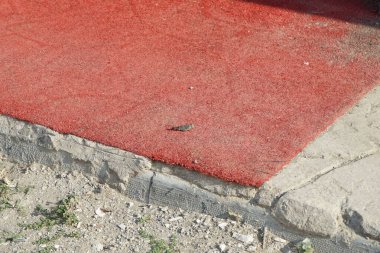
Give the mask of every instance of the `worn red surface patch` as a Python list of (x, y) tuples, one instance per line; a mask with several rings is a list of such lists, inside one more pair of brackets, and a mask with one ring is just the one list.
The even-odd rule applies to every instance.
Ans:
[[(259, 186), (274, 175), (306, 145), (375, 85), (380, 78), (380, 46), (379, 19), (372, 4), (357, 0), (276, 1), (196, 0), (192, 1), (166, 0), (115, 0), (111, 1), (97, 0), (82, 1), (14, 0), (0, 2), (0, 113), (47, 126), (61, 132), (73, 134), (165, 162), (176, 164), (240, 184)], [(182, 124), (194, 124), (194, 128), (186, 132), (166, 130)]]

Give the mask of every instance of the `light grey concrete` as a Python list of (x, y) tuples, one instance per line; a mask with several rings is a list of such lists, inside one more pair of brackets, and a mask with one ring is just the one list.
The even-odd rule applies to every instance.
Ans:
[(300, 154), (277, 175), (263, 185), (257, 195), (256, 198), (257, 203), (263, 206), (270, 207), (276, 202), (278, 198), (287, 192), (307, 185), (316, 180), (320, 177), (347, 164), (353, 163), (358, 160), (376, 153), (380, 151), (380, 87), (378, 87), (368, 94), (355, 106), (346, 114), (339, 119), (313, 142), (308, 145)]
[(342, 176), (339, 181), (343, 181), (345, 177), (347, 181), (342, 183), (346, 186), (344, 187), (349, 187), (349, 194), (346, 198), (346, 203), (342, 206), (345, 222), (355, 230), (365, 236), (379, 240), (380, 240), (380, 153), (377, 154), (362, 160), (350, 166), (350, 170), (352, 173), (349, 179), (347, 175), (344, 177)]
[(330, 236), (335, 234), (346, 224), (351, 227), (357, 232), (375, 239), (380, 239), (380, 209), (375, 209), (380, 206), (380, 152), (355, 162), (342, 167), (322, 176), (317, 180), (301, 188), (289, 192), (282, 196), (276, 204), (273, 211), (275, 215), (287, 224), (293, 225), (300, 230), (326, 236)]

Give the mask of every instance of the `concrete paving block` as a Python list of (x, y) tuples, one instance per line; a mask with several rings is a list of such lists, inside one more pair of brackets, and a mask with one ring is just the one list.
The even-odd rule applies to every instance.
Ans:
[(379, 191), (380, 179), (379, 175), (380, 169), (380, 152), (374, 154), (336, 169), (322, 176), (311, 183), (305, 186), (287, 193), (280, 198), (276, 204), (273, 211), (274, 215), (284, 222), (304, 231), (326, 236), (331, 236), (335, 234), (344, 219), (347, 224), (353, 228), (356, 233), (370, 236), (374, 238), (378, 238), (380, 233), (379, 212), (377, 208), (380, 204)]
[[(363, 173), (368, 173), (368, 176), (357, 184), (355, 184), (355, 188), (347, 199), (347, 203), (343, 206), (345, 220), (346, 224), (362, 235), (373, 239), (380, 240), (380, 154), (377, 154), (368, 158), (361, 165), (366, 167), (363, 171)], [(357, 167), (357, 171), (363, 168)]]
[(295, 191), (290, 192), (281, 197), (273, 210), (274, 215), (284, 223), (295, 227), (299, 230), (323, 236), (330, 236), (335, 234), (338, 228), (338, 219), (340, 215), (340, 207), (339, 202), (343, 201), (345, 196), (343, 192), (341, 192), (339, 188), (334, 186), (326, 189), (313, 185), (310, 185)]

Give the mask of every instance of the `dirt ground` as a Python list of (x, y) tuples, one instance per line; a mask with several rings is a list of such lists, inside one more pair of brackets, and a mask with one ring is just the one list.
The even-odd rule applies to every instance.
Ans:
[(37, 164), (28, 165), (9, 162), (4, 157), (0, 157), (0, 252), (37, 252), (42, 253), (53, 252), (127, 252), (173, 253), (200, 252), (214, 253), (219, 252), (239, 253), (248, 252), (284, 252), (289, 253), (298, 251), (292, 244), (281, 238), (274, 236), (268, 229), (255, 227), (237, 220), (224, 220), (197, 213), (188, 212), (184, 210), (145, 204), (134, 201), (106, 185), (99, 184), (96, 180), (87, 177), (76, 171), (69, 172), (51, 168)]

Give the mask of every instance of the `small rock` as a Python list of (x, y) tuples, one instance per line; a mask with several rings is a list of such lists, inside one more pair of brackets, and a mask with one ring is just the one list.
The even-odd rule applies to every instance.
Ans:
[(127, 202), (127, 207), (130, 208), (131, 208), (135, 205), (134, 204), (133, 202), (129, 202), (128, 204)]
[(198, 225), (199, 223), (200, 225), (201, 221), (200, 219), (196, 219), (195, 223), (196, 222)]
[(177, 217), (174, 217), (170, 219), (169, 218), (169, 222), (172, 222), (177, 221), (183, 219), (183, 217), (179, 217), (181, 216)]
[(246, 251), (251, 252), (256, 252), (257, 248), (255, 245), (250, 245), (246, 250)]
[(103, 250), (104, 246), (100, 243), (96, 243), (92, 245), (93, 250), (98, 252)]
[(253, 235), (245, 235), (237, 233), (233, 233), (233, 238), (246, 244), (252, 243), (254, 240)]
[(101, 208), (99, 208), (95, 210), (96, 215), (99, 217), (104, 217), (106, 215), (105, 212), (103, 212)]
[(289, 242), (284, 239), (279, 237), (273, 237), (273, 240), (277, 242), (283, 243), (287, 243)]
[(118, 190), (120, 190), (122, 192), (126, 192), (127, 190), (127, 188), (124, 183), (119, 183), (117, 186)]
[(208, 227), (211, 226), (211, 218), (208, 217), (204, 220), (203, 225)]
[(221, 252), (225, 252), (227, 248), (228, 247), (224, 244), (222, 243), (218, 245), (218, 247), (220, 251)]
[(54, 247), (56, 250), (60, 248), (60, 245), (54, 245)]
[(62, 174), (58, 175), (58, 178), (66, 178), (67, 177), (67, 173), (60, 173)]
[(29, 168), (32, 172), (33, 172), (40, 169), (38, 164), (36, 163), (34, 163), (30, 165)]
[(119, 224), (118, 227), (123, 231), (125, 231), (126, 227), (124, 224)]
[(218, 226), (220, 228), (224, 230), (228, 225), (228, 223), (226, 222), (221, 222), (223, 223), (219, 223)]

